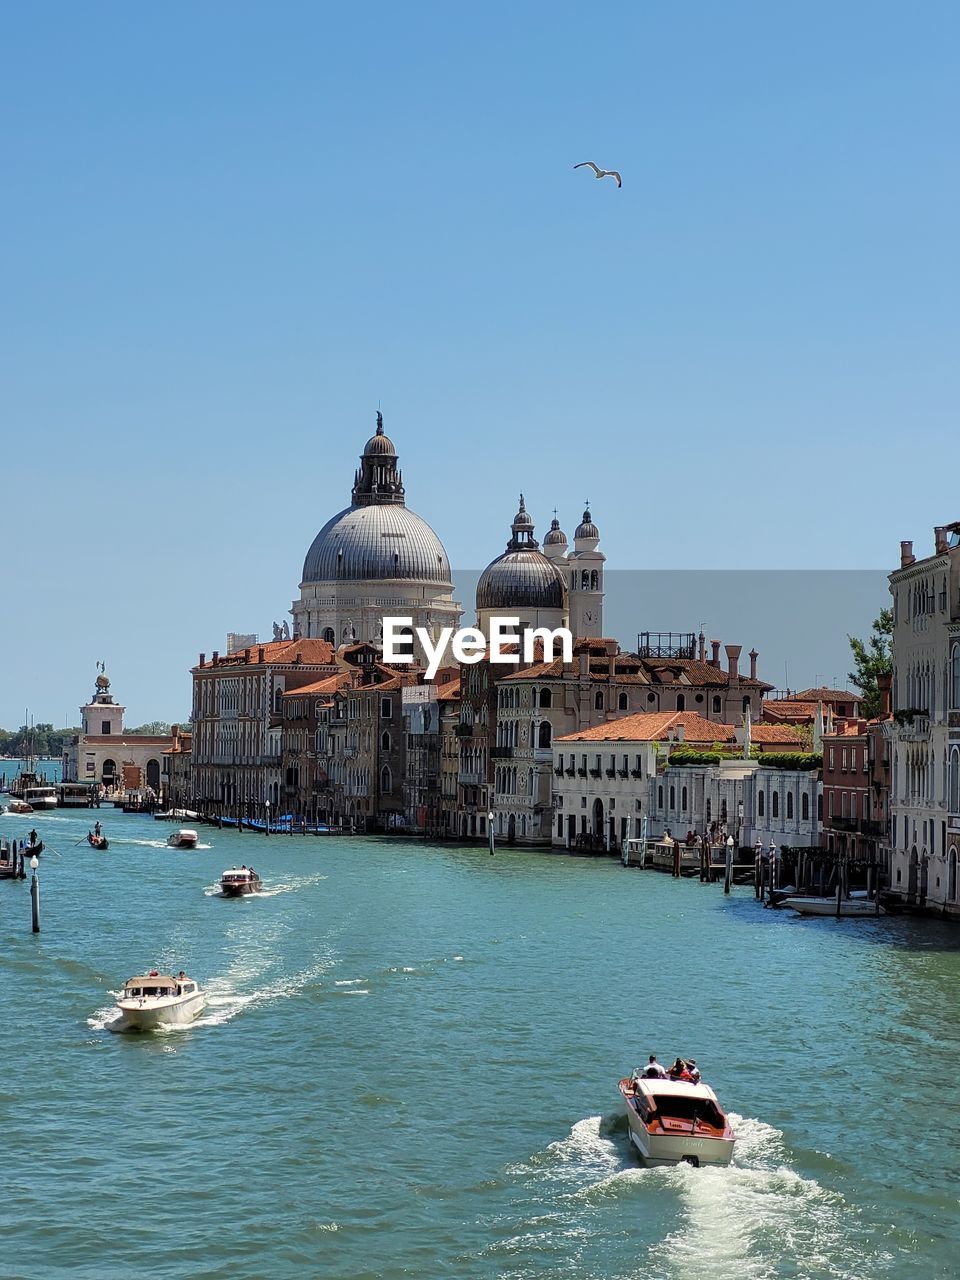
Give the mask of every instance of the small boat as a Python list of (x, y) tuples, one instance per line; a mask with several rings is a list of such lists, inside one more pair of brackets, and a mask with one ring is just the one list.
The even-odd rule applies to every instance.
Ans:
[(839, 905), (836, 896), (796, 896), (783, 899), (780, 905), (792, 909), (801, 915), (836, 917), (848, 918), (873, 917), (887, 914), (886, 909), (870, 899), (860, 896), (841, 899)]
[(244, 896), (262, 890), (262, 881), (252, 867), (243, 866), (239, 868), (235, 867), (224, 871), (221, 878), (221, 891), (224, 897)]
[(161, 973), (155, 968), (147, 974), (128, 979), (116, 1006), (121, 1015), (117, 1030), (137, 1029), (152, 1030), (161, 1027), (190, 1025), (205, 1007), (206, 999), (196, 982), (182, 971), (176, 976)]
[(660, 1078), (649, 1079), (636, 1076), (619, 1080), (619, 1089), (625, 1101), (630, 1138), (647, 1166), (667, 1165), (685, 1162), (695, 1165), (729, 1165), (733, 1154), (735, 1134), (712, 1089), (708, 1085)]
[(167, 843), (170, 847), (181, 849), (195, 849), (199, 839), (198, 834), (194, 829), (182, 828), (168, 836)]
[(109, 845), (108, 839), (102, 834), (96, 834), (93, 832), (88, 832), (87, 839), (88, 843), (94, 848), (98, 850), (105, 851), (108, 849)]
[(153, 813), (154, 820), (169, 821), (197, 820), (200, 815), (198, 812), (187, 809), (179, 808), (176, 808), (165, 811), (157, 811)]
[(14, 798), (7, 804), (7, 811), (12, 814), (25, 815), (33, 813), (34, 811), (31, 805), (20, 799)]
[(43, 840), (38, 840), (30, 842), (24, 845), (22, 852), (25, 860), (28, 862), (31, 857), (40, 855), (44, 849), (44, 845)]

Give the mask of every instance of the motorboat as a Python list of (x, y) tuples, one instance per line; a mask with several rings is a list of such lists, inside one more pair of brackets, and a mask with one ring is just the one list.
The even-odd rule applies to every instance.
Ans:
[(116, 1006), (121, 1015), (118, 1030), (136, 1029), (145, 1030), (189, 1025), (199, 1016), (206, 1004), (206, 999), (197, 982), (181, 971), (175, 976), (153, 969), (147, 974), (128, 979)]
[(25, 801), (18, 798), (14, 798), (9, 801), (6, 812), (17, 815), (25, 815), (32, 814), (34, 811), (31, 805)]
[(174, 808), (166, 811), (156, 811), (153, 816), (155, 820), (166, 821), (181, 821), (186, 820), (191, 821), (196, 820), (200, 816), (198, 812), (187, 809), (179, 808)]
[(643, 1078), (636, 1075), (619, 1080), (619, 1089), (625, 1101), (630, 1138), (645, 1163), (650, 1166), (689, 1163), (695, 1166), (729, 1164), (733, 1154), (735, 1134), (712, 1089), (702, 1082), (694, 1083), (664, 1078)]
[(247, 895), (260, 891), (262, 887), (262, 881), (252, 867), (241, 866), (240, 868), (234, 867), (223, 871), (221, 879), (221, 891), (224, 897), (233, 897)]
[(108, 839), (102, 833), (98, 834), (90, 831), (86, 838), (92, 848), (102, 851), (106, 851), (109, 846)]
[(858, 895), (840, 899), (839, 904), (836, 896), (807, 896), (799, 895), (783, 899), (779, 905), (790, 908), (802, 915), (849, 918), (872, 917), (887, 914), (886, 909), (874, 900)]
[(196, 848), (199, 837), (195, 829), (181, 828), (169, 836), (166, 843), (171, 847), (181, 849), (192, 849)]

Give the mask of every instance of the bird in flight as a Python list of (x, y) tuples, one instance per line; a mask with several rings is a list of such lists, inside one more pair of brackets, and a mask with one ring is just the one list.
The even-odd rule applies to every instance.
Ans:
[(609, 171), (601, 169), (593, 162), (588, 161), (577, 164), (573, 168), (588, 167), (593, 169), (597, 179), (608, 177), (616, 178), (618, 188), (622, 187), (622, 182), (620, 173), (616, 171)]

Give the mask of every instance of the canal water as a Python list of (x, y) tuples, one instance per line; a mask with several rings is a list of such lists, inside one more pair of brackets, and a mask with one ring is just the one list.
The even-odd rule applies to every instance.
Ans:
[[(40, 814), (43, 933), (31, 934), (28, 883), (1, 882), (0, 1276), (248, 1278), (556, 1277), (648, 1280), (956, 1276), (958, 1252), (957, 1128), (960, 1115), (960, 931), (936, 922), (807, 920), (758, 908), (749, 889), (734, 891), (571, 856), (366, 839), (274, 837), (201, 828), (201, 848), (189, 853), (166, 848), (167, 825), (109, 809)], [(726, 1170), (641, 1169), (629, 1146), (615, 1082), (652, 1053), (695, 1056), (738, 1127), (736, 1162)], [(149, 966), (188, 971), (209, 992), (209, 1008), (190, 1030), (145, 1036), (111, 1034), (112, 1001), (124, 978)], [(265, 881), (261, 896), (224, 901), (215, 887), (224, 867), (251, 862)], [(100, 816), (111, 844), (105, 855), (82, 843), (93, 816)], [(2, 815), (0, 837), (25, 836), (30, 822)]]

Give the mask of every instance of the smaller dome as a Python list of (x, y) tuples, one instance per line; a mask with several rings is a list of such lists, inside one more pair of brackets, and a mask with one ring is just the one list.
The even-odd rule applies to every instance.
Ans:
[(575, 532), (575, 540), (586, 539), (595, 539), (599, 540), (600, 535), (598, 529), (592, 520), (590, 509), (585, 509), (583, 513), (583, 518), (581, 523), (577, 528)]
[(396, 456), (396, 449), (391, 439), (384, 434), (382, 413), (378, 410), (376, 433), (365, 444), (363, 454), (367, 456)]
[(484, 570), (478, 582), (476, 601), (478, 610), (541, 609), (562, 609), (564, 602), (564, 580), (551, 562), (537, 550), (508, 550)]
[(550, 528), (544, 539), (544, 546), (561, 546), (566, 547), (568, 543), (566, 536), (560, 527), (559, 521), (555, 516), (551, 522)]

